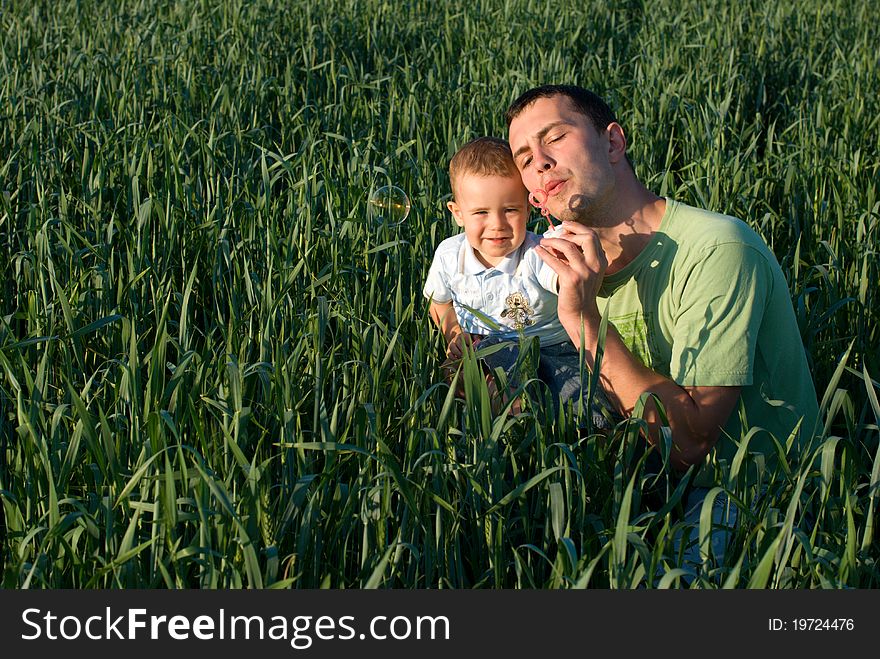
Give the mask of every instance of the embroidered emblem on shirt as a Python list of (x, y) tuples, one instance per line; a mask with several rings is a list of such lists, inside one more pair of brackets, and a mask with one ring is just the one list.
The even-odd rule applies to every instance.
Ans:
[(524, 328), (535, 324), (535, 320), (531, 317), (534, 313), (525, 295), (520, 292), (510, 294), (506, 297), (505, 302), (506, 307), (501, 313), (501, 317), (510, 319), (515, 329), (520, 330)]

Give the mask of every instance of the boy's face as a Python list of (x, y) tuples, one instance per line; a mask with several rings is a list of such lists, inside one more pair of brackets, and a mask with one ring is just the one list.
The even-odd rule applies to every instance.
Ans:
[(527, 221), (529, 214), (528, 193), (518, 176), (478, 176), (470, 174), (461, 174), (456, 183), (456, 199), (447, 204), (458, 226), (463, 227), (468, 241), (478, 259), (487, 267), (494, 267), (508, 255), (520, 247), (525, 239)]

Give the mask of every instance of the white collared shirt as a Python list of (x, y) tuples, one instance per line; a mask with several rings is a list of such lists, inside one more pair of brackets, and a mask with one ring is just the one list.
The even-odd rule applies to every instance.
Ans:
[(543, 347), (569, 341), (568, 336), (557, 317), (557, 274), (538, 257), (533, 248), (538, 244), (540, 237), (528, 231), (523, 244), (494, 267), (486, 267), (477, 258), (463, 233), (444, 240), (437, 248), (423, 291), (425, 297), (439, 303), (452, 302), (462, 330), (469, 333), (513, 339), (518, 339), (521, 330), (525, 336), (538, 336)]

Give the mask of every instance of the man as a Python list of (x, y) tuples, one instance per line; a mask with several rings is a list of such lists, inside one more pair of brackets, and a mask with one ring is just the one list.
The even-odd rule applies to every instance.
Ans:
[[(818, 412), (816, 398), (785, 279), (775, 258), (758, 235), (739, 220), (695, 208), (655, 195), (638, 180), (626, 154), (627, 137), (608, 106), (595, 94), (574, 86), (544, 86), (526, 92), (507, 109), (509, 139), (516, 163), (527, 189), (546, 199), (545, 207), (564, 223), (565, 237), (543, 239), (537, 253), (559, 276), (559, 319), (576, 346), (585, 341), (587, 365), (593, 367), (603, 311), (609, 320), (599, 374), (611, 401), (626, 415), (647, 391), (662, 402), (674, 444), (670, 457), (677, 471), (701, 464), (695, 483), (704, 487), (722, 483), (737, 444), (751, 425), (763, 428), (784, 444), (796, 427), (801, 447), (812, 437)], [(649, 442), (656, 444), (662, 419), (651, 398), (645, 406)], [(748, 450), (766, 455), (771, 463), (776, 450), (768, 433), (757, 433)], [(695, 491), (685, 506), (697, 518), (705, 489)]]

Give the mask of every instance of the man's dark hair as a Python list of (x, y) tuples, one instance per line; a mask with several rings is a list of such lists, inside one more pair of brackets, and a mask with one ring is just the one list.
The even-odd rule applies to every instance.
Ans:
[(586, 89), (572, 85), (545, 85), (528, 90), (517, 98), (508, 108), (505, 115), (507, 126), (525, 109), (540, 98), (549, 98), (560, 95), (567, 97), (576, 111), (588, 117), (592, 122), (597, 131), (602, 132), (613, 122), (617, 122), (614, 113), (604, 100), (596, 94)]

